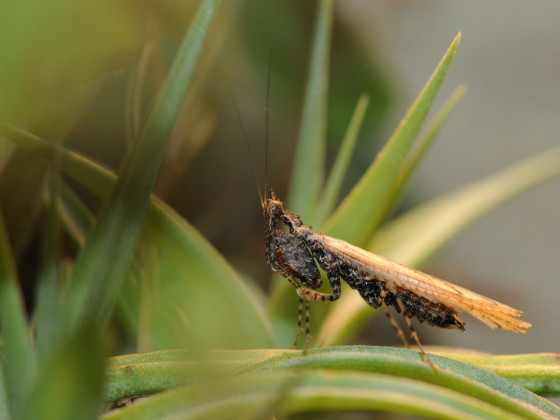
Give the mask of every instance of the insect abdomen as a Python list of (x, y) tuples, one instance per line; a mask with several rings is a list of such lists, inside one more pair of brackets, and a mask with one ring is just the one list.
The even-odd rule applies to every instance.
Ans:
[(465, 325), (458, 317), (456, 311), (452, 308), (441, 303), (435, 303), (428, 300), (409, 291), (399, 290), (395, 293), (388, 292), (384, 303), (388, 306), (393, 306), (399, 312), (401, 312), (401, 304), (404, 308), (404, 315), (412, 318), (416, 318), (420, 323), (426, 322), (430, 325), (437, 326), (441, 328), (453, 328), (463, 330)]

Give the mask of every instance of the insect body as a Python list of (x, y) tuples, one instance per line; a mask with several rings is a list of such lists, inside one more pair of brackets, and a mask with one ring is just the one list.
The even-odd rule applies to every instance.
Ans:
[[(367, 303), (375, 308), (391, 306), (404, 315), (412, 336), (420, 347), (420, 342), (410, 323), (410, 317), (437, 327), (464, 330), (465, 324), (457, 314), (463, 310), (491, 328), (499, 328), (519, 333), (526, 333), (531, 324), (518, 319), (523, 313), (501, 303), (364, 250), (339, 239), (320, 234), (311, 227), (303, 224), (299, 216), (285, 209), (282, 201), (271, 191), (271, 196), (262, 201), (263, 213), (265, 217), (267, 262), (272, 269), (287, 278), (296, 288), (300, 297), (297, 344), (301, 327), (301, 316), (303, 300), (306, 304), (306, 349), (309, 341), (309, 301), (333, 301), (339, 299), (341, 292), (341, 279), (357, 290)], [(315, 290), (323, 284), (315, 260), (325, 272), (332, 288), (332, 294), (319, 293)], [(401, 338), (407, 342), (397, 324), (391, 319)], [(289, 232), (281, 231), (280, 224), (287, 225)]]

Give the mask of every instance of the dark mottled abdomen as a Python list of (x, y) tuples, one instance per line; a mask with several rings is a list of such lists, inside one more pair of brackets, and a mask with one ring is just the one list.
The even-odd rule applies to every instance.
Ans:
[(440, 303), (434, 303), (424, 298), (409, 291), (401, 290), (397, 289), (396, 294), (392, 293), (388, 293), (385, 299), (386, 306), (393, 306), (400, 314), (401, 308), (398, 302), (399, 298), (404, 308), (404, 315), (412, 318), (416, 318), (420, 323), (426, 322), (431, 325), (437, 326), (441, 328), (455, 328), (464, 330), (464, 324), (461, 320), (457, 318), (457, 312), (452, 308)]
[(421, 323), (426, 322), (431, 325), (437, 326), (443, 328), (456, 328), (464, 330), (464, 323), (456, 317), (457, 313), (454, 309), (443, 304), (432, 302), (412, 292), (401, 289), (394, 291), (385, 289), (385, 281), (376, 279), (364, 280), (364, 273), (360, 272), (359, 268), (347, 262), (341, 262), (339, 268), (341, 278), (345, 280), (352, 288), (357, 290), (365, 301), (373, 308), (378, 308), (383, 304), (394, 307), (400, 314), (402, 306), (397, 302), (400, 300), (404, 309), (405, 315), (411, 318), (415, 318)]

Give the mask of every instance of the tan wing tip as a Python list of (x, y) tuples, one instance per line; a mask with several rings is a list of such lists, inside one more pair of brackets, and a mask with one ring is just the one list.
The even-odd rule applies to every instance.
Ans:
[(493, 314), (477, 312), (478, 313), (470, 313), (472, 315), (487, 326), (492, 329), (498, 328), (517, 333), (526, 334), (531, 327), (531, 323), (517, 319), (511, 316), (504, 314)]
[(532, 324), (528, 322), (518, 320), (517, 325), (517, 329), (511, 329), (510, 331), (516, 332), (517, 333), (526, 334), (528, 331), (532, 326)]

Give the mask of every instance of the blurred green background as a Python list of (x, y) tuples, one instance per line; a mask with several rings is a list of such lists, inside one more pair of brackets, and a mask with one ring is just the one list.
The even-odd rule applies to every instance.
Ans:
[[(370, 94), (370, 103), (347, 185), (353, 185), (379, 150), (429, 76), (441, 54), (458, 31), (463, 33), (462, 43), (442, 89), (439, 103), (461, 82), (470, 89), (418, 171), (401, 209), (460, 187), (558, 144), (557, 130), (560, 101), (560, 29), (556, 23), (560, 4), (550, 1), (533, 5), (518, 0), (504, 6), (476, 0), (468, 3), (348, 0), (336, 4), (330, 71), (328, 145), (327, 162), (331, 162), (360, 93)], [(230, 95), (237, 103), (261, 176), (264, 169), (265, 115), (268, 65), (271, 58), (269, 182), (282, 198), (286, 196), (302, 104), (314, 18), (314, 2), (268, 1), (224, 1), (218, 12), (167, 153), (156, 190), (156, 194), (186, 217), (242, 273), (256, 280), (266, 291), (271, 276), (265, 263), (263, 223), (251, 164)], [(59, 0), (52, 2), (4, 2), (0, 16), (0, 118), (117, 169), (133, 133), (133, 116), (127, 114), (127, 88), (142, 56), (148, 63), (142, 95), (147, 110), (165, 75), (167, 68), (199, 2), (139, 2), (125, 1), (75, 2)], [(560, 182), (554, 181), (527, 194), (481, 220), (450, 244), (426, 271), (522, 309), (533, 326), (527, 336), (491, 331), (469, 318), (468, 333), (420, 328), (423, 343), (449, 345), (499, 353), (557, 351), (560, 341), (555, 334), (559, 294)], [(28, 304), (33, 301), (32, 284), (38, 263), (41, 189), (47, 165), (26, 152), (9, 153), (12, 145), (2, 140), (0, 200), (16, 254)], [(372, 344), (399, 344), (390, 325), (380, 316), (356, 342)], [(79, 186), (75, 186), (94, 210), (100, 204)]]

